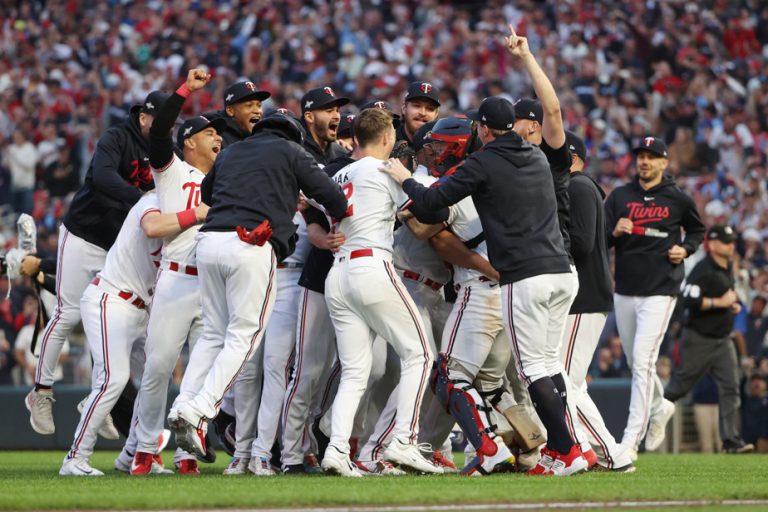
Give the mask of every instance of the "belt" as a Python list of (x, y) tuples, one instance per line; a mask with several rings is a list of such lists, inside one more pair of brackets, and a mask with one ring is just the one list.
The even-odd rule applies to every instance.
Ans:
[[(117, 291), (117, 295), (122, 299), (128, 302), (132, 305), (140, 309), (145, 309), (146, 305), (144, 301), (133, 293), (125, 291)], [(99, 286), (101, 281), (99, 277), (94, 277), (90, 283), (96, 286)]]
[(431, 288), (436, 291), (441, 289), (443, 286), (443, 284), (439, 283), (416, 272), (408, 270), (403, 270), (402, 274), (405, 278), (419, 282)]
[(286, 262), (288, 263), (278, 263), (277, 266), (278, 269), (299, 269), (304, 267), (304, 264), (302, 263)]
[(194, 266), (186, 265), (181, 265), (178, 263), (172, 261), (168, 263), (168, 270), (183, 273), (188, 275), (197, 276), (198, 274), (197, 268)]
[(346, 258), (350, 260), (363, 257), (373, 257), (374, 253), (372, 248), (367, 248), (365, 249), (361, 249), (353, 250), (346, 256), (342, 256), (338, 258), (339, 262), (345, 261)]

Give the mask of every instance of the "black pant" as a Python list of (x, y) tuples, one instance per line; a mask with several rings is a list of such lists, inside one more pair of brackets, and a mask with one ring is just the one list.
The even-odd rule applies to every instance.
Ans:
[(739, 383), (739, 366), (734, 345), (730, 338), (714, 338), (703, 336), (695, 331), (689, 329), (684, 334), (680, 353), (682, 362), (680, 367), (676, 369), (665, 389), (664, 398), (674, 402), (687, 394), (708, 370), (717, 384), (719, 399), (719, 412), (721, 439), (728, 440), (738, 436), (738, 415), (740, 406)]

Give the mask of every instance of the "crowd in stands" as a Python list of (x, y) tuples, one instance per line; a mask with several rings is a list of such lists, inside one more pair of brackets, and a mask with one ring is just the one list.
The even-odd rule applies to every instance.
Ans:
[[(441, 115), (473, 109), (487, 95), (507, 95), (512, 99), (533, 94), (527, 73), (507, 53), (502, 40), (510, 23), (528, 42), (557, 89), (567, 127), (585, 138), (588, 149), (588, 171), (608, 192), (634, 175), (631, 149), (647, 134), (663, 137), (669, 145), (670, 172), (693, 197), (706, 224), (728, 223), (739, 233), (737, 252), (738, 293), (745, 310), (734, 326), (748, 350), (742, 359), (748, 407), (768, 411), (765, 380), (768, 376), (766, 299), (768, 287), (768, 4), (759, 0), (644, 1), (574, 0), (462, 1), (416, 0), (285, 0), (107, 1), (41, 0), (0, 4), (0, 252), (15, 245), (15, 218), (21, 211), (32, 214), (38, 225), (38, 253), (55, 256), (57, 226), (81, 180), (99, 136), (153, 89), (176, 89), (187, 69), (204, 65), (215, 77), (208, 89), (185, 104), (186, 114), (221, 109), (225, 86), (245, 76), (273, 95), (264, 108), (284, 107), (298, 113), (303, 91), (327, 84), (359, 106), (374, 98), (400, 106), (406, 85), (414, 79), (430, 80), (441, 88)], [(14, 282), (10, 300), (4, 300), (9, 284), (3, 278), (0, 289), (0, 383), (9, 382), (17, 333), (36, 318), (28, 281)], [(629, 376), (614, 325), (606, 331), (591, 372), (592, 378)], [(681, 318), (673, 322), (662, 350), (674, 363)]]

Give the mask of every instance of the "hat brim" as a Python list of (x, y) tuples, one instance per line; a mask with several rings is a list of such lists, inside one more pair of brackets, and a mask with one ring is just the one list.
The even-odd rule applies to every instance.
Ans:
[(436, 105), (437, 107), (441, 107), (441, 103), (437, 100), (436, 101), (433, 97), (423, 94), (413, 94), (408, 96), (405, 100), (405, 102), (408, 102), (417, 99), (425, 99), (430, 101)]
[(236, 100), (226, 104), (226, 106), (229, 106), (246, 101), (255, 100), (260, 101), (264, 101), (270, 97), (271, 97), (271, 93), (267, 91), (254, 91), (254, 92), (246, 95)]
[(668, 158), (668, 155), (667, 155), (663, 153), (645, 146), (641, 146), (633, 149), (632, 152), (635, 156), (641, 152), (647, 152), (658, 156), (664, 158)]
[(479, 110), (475, 109), (476, 110), (471, 110), (466, 112), (466, 117), (471, 120), (477, 122), (483, 123), (482, 119), (480, 115)]
[(324, 109), (333, 106), (341, 107), (350, 103), (352, 101), (348, 98), (344, 97), (336, 97), (336, 98), (328, 102), (321, 104), (315, 105), (313, 104), (312, 108), (308, 109), (303, 109), (303, 112), (305, 112)]

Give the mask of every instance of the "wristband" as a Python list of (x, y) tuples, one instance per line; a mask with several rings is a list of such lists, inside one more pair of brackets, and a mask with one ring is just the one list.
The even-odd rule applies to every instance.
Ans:
[(182, 229), (186, 229), (191, 226), (197, 223), (196, 213), (194, 208), (191, 208), (177, 213), (176, 214), (179, 224)]
[(188, 86), (184, 82), (176, 91), (176, 93), (185, 98), (185, 99), (188, 98), (192, 91), (188, 88)]

